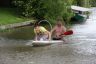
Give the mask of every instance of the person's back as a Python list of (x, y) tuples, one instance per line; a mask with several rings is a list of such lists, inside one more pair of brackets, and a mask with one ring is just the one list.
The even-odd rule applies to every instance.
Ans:
[(46, 28), (42, 27), (44, 26), (39, 26), (40, 30), (40, 32), (45, 33), (47, 31)]

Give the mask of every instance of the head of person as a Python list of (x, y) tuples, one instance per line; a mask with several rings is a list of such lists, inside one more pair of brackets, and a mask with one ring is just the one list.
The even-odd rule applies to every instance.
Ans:
[(39, 30), (39, 25), (37, 21), (34, 25), (34, 29)]
[(57, 19), (57, 21), (56, 25), (59, 27), (61, 27), (63, 25), (62, 20), (63, 19)]
[(37, 21), (34, 25), (34, 28), (38, 28), (39, 26), (38, 22)]
[(37, 22), (34, 24), (34, 28), (37, 34), (38, 33), (40, 32), (39, 25)]

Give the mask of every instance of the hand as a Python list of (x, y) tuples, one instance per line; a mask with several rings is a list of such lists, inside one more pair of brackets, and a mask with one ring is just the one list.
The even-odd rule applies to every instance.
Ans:
[(51, 41), (51, 38), (49, 38), (49, 41)]

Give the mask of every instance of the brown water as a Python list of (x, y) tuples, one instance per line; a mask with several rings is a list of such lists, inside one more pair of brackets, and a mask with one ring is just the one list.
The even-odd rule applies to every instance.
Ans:
[[(69, 36), (65, 37), (66, 43), (68, 44), (60, 43), (54, 44), (49, 46), (39, 47), (33, 47), (25, 44), (29, 42), (29, 40), (33, 38), (33, 37), (29, 35), (33, 35), (32, 30), (28, 30), (32, 28), (30, 27), (26, 27), (18, 29), (14, 29), (14, 30), (10, 32), (10, 29), (9, 32), (0, 33), (1, 37), (0, 38), (0, 64), (96, 64), (96, 34), (95, 36), (96, 32), (96, 28), (95, 30), (96, 24), (96, 13), (94, 10), (93, 12), (90, 16), (90, 17), (85, 23), (81, 24), (75, 24), (72, 28), (74, 31), (74, 35)], [(95, 10), (96, 10), (96, 9), (92, 9)]]

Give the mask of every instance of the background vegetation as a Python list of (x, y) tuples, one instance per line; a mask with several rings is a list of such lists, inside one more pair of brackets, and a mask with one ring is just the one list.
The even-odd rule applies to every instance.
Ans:
[(89, 0), (89, 2), (91, 5), (91, 7), (96, 7), (96, 0)]
[(13, 2), (22, 15), (26, 17), (33, 17), (39, 20), (46, 19), (52, 22), (54, 22), (54, 19), (55, 21), (58, 16), (60, 17), (64, 17), (62, 18), (66, 21), (69, 21), (70, 19), (73, 15), (72, 11), (71, 10), (71, 5), (73, 4), (73, 0), (17, 0), (13, 1)]
[(14, 8), (0, 8), (0, 25), (12, 24), (15, 23), (22, 22), (30, 20), (29, 18), (19, 17), (21, 16), (16, 13)]
[[(75, 5), (79, 6), (86, 7), (96, 6), (96, 0), (8, 0), (13, 4), (8, 3), (11, 5), (7, 7), (13, 7), (13, 10), (15, 7), (15, 10), (12, 11), (15, 11), (16, 14), (17, 15), (17, 12), (19, 16), (21, 16), (29, 18), (31, 17), (32, 18), (39, 20), (45, 19), (51, 22), (52, 23), (54, 23), (58, 16), (59, 17), (63, 18), (63, 19), (66, 24), (69, 24), (70, 22), (71, 17), (74, 16), (73, 12), (71, 10), (71, 5)], [(2, 7), (0, 12), (2, 13), (3, 12), (2, 9)], [(13, 19), (13, 18), (14, 17), (8, 16), (9, 17)], [(3, 19), (2, 17), (0, 20), (2, 20), (2, 22), (3, 22), (2, 18)], [(15, 14), (12, 13), (12, 15), (16, 15)], [(19, 21), (24, 21), (22, 19)], [(4, 16), (3, 13), (2, 16)], [(18, 17), (17, 16), (13, 16), (16, 17)], [(17, 20), (19, 18), (15, 19)], [(13, 20), (11, 21), (15, 22)], [(4, 13), (6, 13), (5, 11)], [(5, 16), (6, 18), (6, 15)]]

